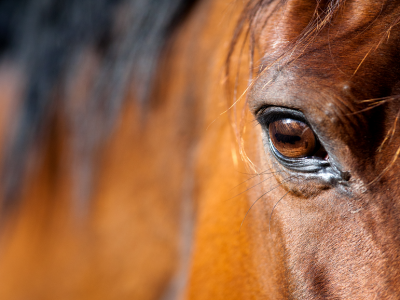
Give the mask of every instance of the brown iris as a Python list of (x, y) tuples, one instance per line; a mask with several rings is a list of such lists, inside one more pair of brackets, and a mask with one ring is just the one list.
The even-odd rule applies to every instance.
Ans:
[(291, 119), (282, 119), (273, 122), (269, 124), (269, 133), (271, 141), (276, 149), (283, 155), (290, 158), (297, 158), (309, 156), (313, 154), (315, 150), (317, 144), (315, 136), (313, 132), (309, 126), (303, 122)]

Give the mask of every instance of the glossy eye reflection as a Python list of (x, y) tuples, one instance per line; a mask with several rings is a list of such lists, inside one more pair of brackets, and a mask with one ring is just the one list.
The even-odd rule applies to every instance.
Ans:
[(278, 152), (279, 152), (284, 156), (291, 158), (298, 158), (310, 156), (315, 152), (317, 144), (316, 138), (313, 132), (309, 126), (303, 122), (287, 118), (275, 121), (269, 124), (269, 133), (271, 142)]

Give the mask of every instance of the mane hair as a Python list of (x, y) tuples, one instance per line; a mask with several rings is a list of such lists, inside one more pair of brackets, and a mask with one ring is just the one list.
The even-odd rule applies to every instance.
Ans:
[[(5, 0), (0, 2), (0, 53), (2, 60), (21, 67), (26, 79), (25, 88), (17, 116), (15, 133), (8, 142), (2, 171), (3, 187), (3, 208), (18, 202), (19, 193), (28, 162), (35, 150), (40, 152), (46, 139), (49, 139), (50, 131), (58, 115), (66, 115), (72, 122), (73, 149), (76, 166), (84, 166), (77, 171), (80, 178), (85, 177), (84, 186), (89, 182), (94, 152), (109, 134), (117, 117), (119, 116), (128, 84), (134, 82), (135, 97), (143, 108), (147, 106), (152, 85), (153, 75), (157, 67), (159, 57), (166, 42), (184, 16), (188, 14), (196, 0)], [(95, 53), (99, 62), (99, 71), (89, 93), (90, 97), (79, 115), (67, 109), (65, 93), (68, 86), (68, 81), (79, 66), (79, 58), (86, 49)]]

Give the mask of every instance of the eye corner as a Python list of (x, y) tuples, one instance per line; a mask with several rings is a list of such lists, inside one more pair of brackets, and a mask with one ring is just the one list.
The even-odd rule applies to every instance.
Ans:
[(254, 110), (254, 114), (256, 118), (260, 117), (265, 111), (266, 110), (270, 107), (272, 106), (270, 105), (263, 105), (259, 107)]
[(255, 114), (255, 120), (262, 126), (268, 126), (272, 121), (271, 117), (273, 116), (269, 113), (268, 112), (268, 108), (271, 106), (263, 106), (255, 111), (254, 116)]

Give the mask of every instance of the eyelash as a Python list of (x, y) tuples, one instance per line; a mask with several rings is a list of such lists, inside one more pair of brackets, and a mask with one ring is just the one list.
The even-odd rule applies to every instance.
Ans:
[(256, 118), (258, 122), (261, 126), (266, 125), (268, 125), (273, 122), (284, 118), (288, 118), (303, 122), (304, 123), (311, 127), (306, 119), (302, 113), (296, 110), (286, 108), (271, 106), (266, 106), (268, 107), (263, 107), (257, 110), (256, 114)]

